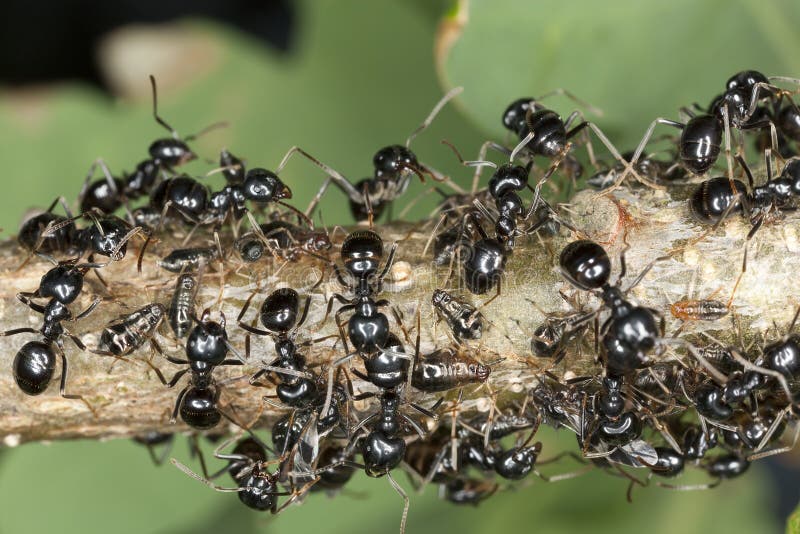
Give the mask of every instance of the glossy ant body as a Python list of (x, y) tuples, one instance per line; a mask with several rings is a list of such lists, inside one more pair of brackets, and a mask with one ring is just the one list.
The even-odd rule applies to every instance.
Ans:
[[(608, 255), (600, 245), (588, 240), (578, 240), (567, 245), (561, 252), (559, 263), (562, 274), (572, 285), (581, 290), (590, 291), (600, 290), (604, 305), (612, 313), (602, 326), (601, 333), (607, 368), (610, 372), (621, 374), (629, 374), (642, 366), (647, 360), (647, 355), (656, 348), (657, 343), (664, 331), (663, 318), (659, 312), (652, 309), (633, 305), (624, 298), (624, 293), (616, 285), (612, 286), (608, 283), (611, 273), (611, 265)], [(624, 256), (621, 256), (621, 269), (619, 280), (623, 278), (626, 272)], [(629, 290), (640, 281), (652, 265), (639, 275)]]
[[(67, 336), (80, 350), (86, 350), (85, 346), (81, 340), (67, 331), (61, 323), (78, 321), (89, 315), (99, 303), (101, 299), (95, 299), (85, 310), (74, 316), (67, 306), (75, 301), (82, 291), (85, 274), (91, 269), (99, 267), (95, 264), (78, 264), (76, 259), (59, 262), (42, 277), (38, 288), (33, 292), (22, 292), (17, 294), (18, 299), (34, 311), (43, 315), (42, 327), (38, 330), (30, 327), (17, 328), (0, 333), (3, 337), (24, 333), (33, 333), (42, 335), (42, 341), (28, 341), (16, 354), (13, 364), (13, 374), (18, 387), (27, 395), (38, 395), (46, 390), (55, 372), (56, 358), (60, 356), (62, 366), (60, 393), (63, 398), (81, 400), (94, 414), (94, 409), (81, 395), (67, 395), (65, 391), (68, 369), (68, 364), (63, 348), (63, 336)], [(46, 305), (41, 305), (32, 300), (41, 298), (50, 299)]]
[(222, 416), (217, 404), (221, 391), (215, 383), (213, 372), (217, 366), (241, 365), (242, 361), (238, 359), (226, 359), (230, 345), (227, 339), (224, 316), (217, 322), (208, 319), (209, 313), (207, 309), (188, 336), (186, 343), (186, 360), (165, 356), (171, 363), (189, 366), (175, 373), (168, 383), (159, 372), (159, 378), (163, 384), (170, 388), (174, 387), (187, 372), (191, 373), (190, 383), (182, 389), (177, 398), (171, 419), (173, 423), (179, 414), (183, 421), (193, 428), (200, 430), (210, 429), (218, 424)]
[(298, 151), (325, 171), (328, 176), (309, 207), (306, 213), (310, 213), (319, 202), (331, 182), (336, 186), (348, 197), (351, 212), (356, 221), (371, 220), (380, 217), (387, 206), (405, 193), (414, 174), (424, 181), (424, 176), (428, 174), (434, 181), (445, 181), (446, 177), (432, 168), (420, 162), (415, 154), (409, 147), (414, 138), (428, 127), (443, 107), (464, 89), (458, 86), (445, 94), (421, 125), (409, 136), (404, 145), (392, 145), (384, 147), (377, 151), (373, 157), (374, 177), (364, 179), (354, 184), (338, 172), (319, 162), (297, 146), (289, 152)]

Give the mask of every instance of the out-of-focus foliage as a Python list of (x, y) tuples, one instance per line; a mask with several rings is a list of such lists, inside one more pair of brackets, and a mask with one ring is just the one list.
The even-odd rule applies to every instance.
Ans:
[[(706, 0), (701, 2), (686, 0), (657, 3), (626, 0), (610, 2), (542, 0), (534, 4), (521, 0), (464, 0), (449, 12), (442, 39), (454, 39), (448, 54), (445, 47), (437, 59), (440, 74), (448, 84), (468, 86), (462, 98), (463, 109), (483, 129), (498, 138), (505, 134), (499, 116), (507, 104), (521, 96), (538, 96), (556, 88), (565, 88), (606, 112), (602, 118), (588, 116), (599, 123), (623, 153), (639, 141), (650, 121), (658, 116), (676, 118), (678, 108), (696, 102), (705, 107), (724, 89), (725, 82), (733, 73), (751, 68), (769, 75), (797, 76), (800, 71), (800, 36), (795, 30), (800, 24), (800, 4), (789, 0)], [(566, 116), (577, 105), (559, 97), (543, 103)], [(460, 33), (456, 28), (465, 20), (466, 24)]]
[[(601, 126), (613, 126), (612, 139), (632, 143), (655, 115), (675, 116), (677, 106), (710, 99), (733, 71), (748, 67), (789, 75), (800, 73), (792, 29), (797, 26), (788, 3), (676, 3), (638, 7), (638, 3), (473, 2), (467, 28), (442, 67), (449, 82), (466, 86), (459, 108), (478, 121), (481, 131), (449, 106), (414, 146), (421, 158), (467, 184), (468, 178), (439, 140), (446, 137), (470, 155), (488, 135), (499, 136), (499, 115), (510, 98), (565, 87), (606, 110)], [(432, 59), (438, 12), (425, 3), (361, 2), (306, 2), (299, 4), (297, 50), (285, 58), (222, 26), (197, 20), (182, 23), (210, 40), (215, 51), (206, 75), (162, 91), (161, 113), (184, 135), (223, 118), (231, 127), (208, 134), (195, 144), (203, 158), (213, 159), (223, 145), (257, 165), (272, 168), (291, 145), (298, 144), (355, 180), (370, 172), (373, 152), (385, 144), (402, 143), (441, 95)], [(135, 533), (270, 532), (313, 533), (396, 532), (403, 503), (385, 480), (358, 477), (338, 499), (316, 495), (274, 519), (244, 509), (234, 495), (216, 493), (168, 465), (153, 468), (144, 449), (127, 442), (75, 443), (24, 446), (4, 453), (0, 476), (0, 532), (100, 532)], [(633, 506), (625, 502), (626, 481), (597, 473), (550, 485), (537, 479), (496, 496), (477, 509), (456, 508), (438, 500), (430, 488), (424, 496), (412, 495), (408, 532), (551, 532), (760, 532), (776, 529), (757, 467), (746, 476), (709, 492), (676, 492), (654, 487), (636, 488)], [(90, 162), (102, 155), (114, 171), (132, 168), (145, 154), (150, 140), (165, 134), (151, 119), (149, 98), (113, 103), (85, 87), (67, 85), (26, 94), (3, 92), (0, 102), (0, 158), (4, 175), (0, 217), (5, 236), (15, 233), (22, 211), (31, 205), (45, 206), (59, 193), (74, 200)], [(299, 160), (290, 164), (285, 175), (299, 206), (308, 201), (321, 183), (321, 172)], [(349, 222), (340, 192), (331, 190), (322, 211), (326, 224)], [(551, 432), (545, 440), (545, 457), (560, 450)], [(172, 454), (191, 463), (181, 439)], [(186, 170), (204, 173), (211, 165), (200, 161)], [(574, 437), (561, 433), (559, 444), (574, 448)], [(573, 463), (549, 467), (553, 473), (576, 469)], [(420, 216), (433, 205), (430, 197), (411, 216)], [(428, 187), (414, 183), (408, 200)]]

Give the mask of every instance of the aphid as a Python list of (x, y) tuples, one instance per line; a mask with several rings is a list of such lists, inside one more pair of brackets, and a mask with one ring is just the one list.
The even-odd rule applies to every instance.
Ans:
[(176, 249), (172, 251), (165, 257), (158, 261), (158, 265), (164, 269), (173, 273), (194, 272), (216, 259), (221, 258), (220, 249), (217, 245), (203, 247), (195, 247), (183, 249)]
[(139, 348), (147, 341), (154, 343), (153, 336), (167, 313), (166, 309), (161, 303), (151, 303), (131, 313), (119, 317), (107, 325), (102, 331), (98, 350), (92, 352), (103, 355), (124, 356), (130, 354)]
[(178, 277), (170, 306), (168, 310), (168, 322), (173, 332), (178, 339), (183, 338), (188, 332), (192, 324), (191, 318), (195, 313), (195, 299), (198, 287), (198, 282), (196, 277), (188, 272)]
[(729, 307), (723, 302), (711, 299), (705, 299), (697, 300), (687, 299), (674, 302), (670, 306), (670, 311), (673, 317), (686, 321), (715, 321), (727, 315), (729, 311)]
[(443, 315), (457, 340), (476, 340), (481, 338), (484, 326), (484, 317), (475, 307), (468, 303), (461, 301), (446, 291), (441, 289), (435, 289), (431, 301), (438, 314)]
[(491, 368), (481, 363), (472, 357), (463, 349), (451, 347), (446, 347), (415, 359), (412, 375), (412, 386), (421, 391), (428, 392), (440, 392), (472, 384), (484, 383), (488, 378), (491, 372)]

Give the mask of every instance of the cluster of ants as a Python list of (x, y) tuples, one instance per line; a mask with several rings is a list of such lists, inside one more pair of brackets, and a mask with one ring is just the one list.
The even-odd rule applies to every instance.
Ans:
[[(79, 197), (80, 215), (54, 213), (55, 205), (22, 223), (19, 245), (54, 264), (34, 291), (18, 293), (18, 300), (43, 317), (41, 329), (19, 328), (1, 334), (34, 333), (39, 339), (25, 343), (13, 359), (13, 375), (20, 389), (31, 396), (45, 392), (61, 359), (60, 395), (86, 401), (66, 392), (68, 362), (62, 344), (69, 338), (79, 349), (123, 360), (150, 341), (165, 320), (177, 340), (185, 340), (185, 358), (162, 357), (183, 368), (168, 381), (151, 359), (146, 361), (169, 389), (190, 377), (175, 399), (172, 417), (211, 437), (224, 417), (242, 430), (217, 446), (213, 455), (226, 465), (211, 473), (200, 455), (201, 475), (174, 459), (173, 465), (218, 491), (235, 492), (247, 507), (277, 513), (312, 491), (337, 492), (361, 468), (371, 477), (386, 477), (405, 502), (400, 532), (405, 530), (409, 499), (392, 474), (403, 468), (417, 489), (434, 482), (449, 502), (475, 505), (494, 494), (505, 481), (518, 481), (532, 474), (553, 481), (581, 473), (544, 476), (536, 467), (552, 460), (539, 460), (542, 444), (533, 440), (541, 423), (574, 432), (581, 454), (570, 453), (577, 461), (631, 481), (628, 488), (679, 475), (688, 464), (706, 471), (712, 481), (694, 486), (657, 483), (676, 490), (711, 487), (745, 472), (752, 460), (791, 450), (798, 438), (786, 447), (777, 443), (796, 416), (797, 380), (800, 375), (800, 338), (795, 333), (755, 349), (710, 343), (702, 347), (665, 332), (665, 313), (629, 301), (628, 291), (641, 282), (652, 263), (624, 290), (620, 283), (627, 271), (622, 253), (618, 281), (612, 285), (610, 256), (601, 245), (587, 238), (542, 197), (542, 188), (557, 174), (576, 184), (585, 170), (575, 150), (584, 146), (595, 172), (585, 180), (588, 186), (611, 191), (628, 178), (631, 187), (665, 188), (696, 179), (686, 207), (708, 234), (736, 214), (749, 222), (742, 272), (746, 269), (746, 244), (763, 225), (780, 221), (800, 197), (800, 159), (794, 159), (800, 136), (800, 112), (789, 91), (774, 84), (800, 81), (747, 71), (735, 74), (708, 107), (681, 108), (685, 122), (656, 118), (636, 150), (623, 156), (597, 127), (576, 110), (565, 119), (535, 98), (518, 98), (502, 114), (502, 124), (520, 141), (510, 145), (488, 140), (474, 161), (458, 160), (475, 171), (470, 192), (417, 158), (409, 143), (461, 89), (448, 92), (404, 145), (382, 147), (373, 157), (374, 176), (354, 183), (296, 146), (291, 148), (275, 171), (246, 167), (244, 161), (223, 149), (216, 172), (225, 176), (225, 186), (217, 192), (176, 168), (197, 157), (188, 144), (157, 114), (155, 81), (151, 76), (155, 120), (173, 134), (150, 144), (149, 155), (129, 174), (114, 177), (101, 159), (93, 164)], [(492, 368), (472, 346), (490, 326), (482, 311), (500, 292), (506, 264), (521, 239), (566, 234), (574, 239), (561, 250), (557, 266), (573, 290), (598, 297), (595, 309), (551, 314), (531, 333), (531, 359), (558, 363), (566, 354), (588, 346), (595, 356), (596, 373), (564, 379), (545, 371), (510, 406), (475, 415), (459, 412), (465, 388), (486, 384)], [(387, 253), (373, 222), (406, 191), (415, 176), (451, 188), (439, 206), (440, 219), (431, 236), (433, 263), (448, 266), (459, 286), (435, 289), (430, 303), (448, 327), (454, 344), (421, 355), (418, 313), (416, 341), (401, 323), (395, 332), (386, 312), (393, 304), (380, 294), (399, 247), (395, 242)], [(234, 326), (246, 331), (246, 350), (238, 351), (229, 340), (225, 316), (214, 320), (208, 310), (197, 316), (194, 304), (205, 265), (234, 254), (255, 270), (261, 263), (306, 259), (323, 264), (345, 290), (328, 299), (326, 318), (333, 312), (341, 356), (323, 363), (319, 372), (307, 363), (306, 351), (316, 340), (298, 343), (312, 300), (288, 286), (265, 295), (255, 320), (246, 317), (256, 291), (246, 301)], [(154, 302), (111, 322), (101, 331), (98, 347), (90, 349), (64, 326), (92, 314), (101, 298), (76, 315), (70, 310), (91, 271), (101, 280), (104, 266), (125, 260), (130, 239), (140, 237), (139, 268), (147, 245), (175, 228), (189, 229), (186, 244), (197, 228), (210, 229), (214, 242), (169, 251), (157, 264), (177, 277), (171, 302)], [(251, 385), (275, 390), (264, 401), (288, 412), (271, 426), (271, 446), (220, 406), (216, 367), (251, 365), (250, 335), (271, 337), (275, 351), (249, 379)], [(347, 196), (353, 216), (367, 227), (350, 232), (341, 244), (338, 262), (330, 259), (331, 237), (314, 226), (312, 213), (331, 183)], [(319, 192), (305, 211), (287, 204), (293, 193), (279, 176), (288, 159), (298, 153), (327, 174)], [(678, 301), (669, 311), (679, 320), (717, 321), (729, 313), (733, 296), (728, 303), (710, 299)], [(644, 152), (658, 123), (681, 129), (665, 159)], [(751, 141), (766, 163), (766, 183), (757, 186), (745, 159)], [(616, 162), (607, 167), (596, 159), (588, 133), (600, 139)], [(152, 448), (173, 438), (156, 432), (136, 439)], [(708, 177), (725, 148), (728, 176)], [(349, 372), (375, 387), (356, 394)], [(685, 352), (686, 358), (668, 360), (655, 358), (666, 349)], [(508, 159), (499, 164), (486, 159), (489, 149)], [(479, 182), (486, 166), (494, 170), (485, 188)], [(734, 177), (734, 161), (748, 179), (748, 185)], [(368, 410), (356, 410), (354, 402), (370, 400)], [(494, 291), (495, 295), (476, 307), (475, 300)], [(233, 484), (216, 483), (227, 472)], [(246, 218), (252, 229), (239, 232)]]

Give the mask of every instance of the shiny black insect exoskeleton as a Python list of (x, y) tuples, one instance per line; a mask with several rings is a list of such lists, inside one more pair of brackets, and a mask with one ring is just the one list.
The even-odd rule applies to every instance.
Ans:
[[(335, 313), (336, 324), (341, 325), (340, 315), (352, 311), (353, 313), (348, 321), (346, 335), (342, 337), (348, 354), (334, 362), (329, 369), (329, 392), (332, 385), (332, 380), (335, 368), (358, 355), (366, 361), (377, 355), (382, 354), (381, 349), (387, 346), (390, 339), (389, 320), (379, 309), (390, 304), (387, 300), (375, 300), (375, 296), (381, 292), (383, 281), (392, 265), (397, 245), (393, 245), (383, 269), (379, 271), (383, 255), (383, 242), (379, 235), (369, 229), (350, 233), (343, 243), (340, 254), (346, 272), (345, 276), (337, 264), (333, 264), (338, 282), (350, 290), (354, 296), (349, 299), (337, 293), (332, 296), (328, 303), (329, 313), (335, 299), (343, 304)], [(348, 340), (353, 346), (354, 352), (350, 354), (346, 344)], [(330, 392), (324, 406), (328, 407)]]
[[(600, 294), (605, 306), (610, 312), (610, 317), (602, 324), (601, 333), (607, 369), (614, 374), (628, 374), (643, 366), (647, 361), (648, 354), (655, 349), (658, 340), (663, 334), (663, 319), (658, 312), (649, 308), (635, 306), (624, 298), (624, 293), (616, 286), (610, 286), (609, 281), (611, 273), (611, 263), (606, 251), (599, 245), (589, 240), (579, 240), (568, 244), (561, 252), (559, 263), (562, 274), (571, 284), (580, 289), (588, 291), (600, 290)], [(621, 262), (622, 266), (620, 280), (625, 274), (624, 257)]]
[(361, 221), (380, 217), (386, 208), (406, 191), (413, 176), (417, 176), (424, 181), (424, 177), (428, 176), (437, 181), (442, 181), (446, 178), (431, 167), (420, 162), (415, 154), (410, 148), (411, 141), (421, 132), (427, 128), (444, 105), (462, 91), (460, 87), (448, 92), (437, 104), (427, 118), (409, 137), (404, 145), (389, 145), (378, 150), (373, 157), (373, 176), (361, 180), (354, 184), (338, 172), (322, 164), (297, 147), (293, 149), (301, 153), (325, 171), (328, 177), (309, 209), (313, 208), (327, 189), (330, 182), (337, 186), (348, 197), (351, 213), (356, 220)]
[(222, 416), (217, 406), (218, 399), (221, 392), (214, 381), (213, 370), (218, 366), (241, 365), (242, 361), (238, 359), (225, 359), (229, 349), (224, 316), (217, 322), (208, 319), (207, 309), (201, 318), (190, 332), (186, 342), (186, 360), (165, 356), (171, 363), (188, 366), (177, 372), (168, 383), (161, 375), (160, 380), (168, 387), (174, 387), (187, 372), (191, 372), (191, 379), (188, 385), (183, 388), (177, 397), (172, 417), (173, 422), (180, 413), (181, 419), (191, 427), (201, 430), (212, 428), (218, 424)]
[[(250, 304), (249, 298), (238, 317), (239, 326), (250, 333), (262, 336), (271, 336), (274, 342), (277, 357), (251, 377), (250, 382), (254, 383), (263, 376), (271, 372), (280, 374), (281, 380), (276, 389), (277, 396), (283, 404), (296, 408), (305, 408), (317, 398), (317, 386), (312, 376), (302, 376), (307, 373), (305, 357), (298, 352), (298, 348), (293, 339), (296, 332), (302, 325), (307, 317), (311, 299), (307, 298), (301, 312), (299, 294), (291, 288), (282, 288), (276, 290), (267, 297), (262, 304), (259, 313), (260, 320), (265, 329), (261, 329), (248, 325), (242, 320)], [(250, 343), (248, 335), (246, 341), (247, 351), (246, 356), (249, 360)]]
[(531, 159), (535, 156), (542, 156), (554, 161), (541, 179), (537, 191), (543, 182), (564, 162), (571, 168), (575, 169), (575, 179), (582, 173), (582, 166), (570, 153), (572, 147), (571, 138), (588, 128), (595, 134), (619, 163), (638, 180), (647, 183), (629, 164), (595, 124), (585, 120), (572, 127), (575, 120), (582, 116), (581, 111), (575, 111), (564, 121), (557, 112), (546, 108), (531, 97), (523, 97), (514, 101), (507, 107), (502, 116), (502, 122), (504, 127), (518, 136), (520, 142), (511, 153), (512, 158), (521, 151), (527, 153)]
[(39, 252), (47, 254), (66, 253), (77, 247), (77, 229), (74, 220), (65, 203), (66, 216), (62, 216), (52, 213), (55, 206), (61, 199), (57, 198), (46, 211), (28, 218), (21, 225), (17, 240), (22, 247), (33, 252)]
[(780, 175), (776, 178), (771, 177), (771, 167), (768, 166), (767, 182), (761, 186), (754, 186), (752, 173), (742, 158), (737, 155), (737, 161), (743, 168), (748, 178), (749, 188), (741, 181), (718, 177), (704, 181), (696, 188), (689, 201), (690, 210), (697, 220), (705, 224), (714, 224), (733, 213), (747, 215), (753, 227), (752, 234), (764, 223), (783, 209), (793, 207), (800, 195), (800, 159), (792, 159), (784, 167)]
[[(93, 409), (80, 395), (66, 395), (65, 390), (68, 368), (68, 364), (63, 348), (63, 336), (68, 337), (81, 351), (86, 348), (81, 340), (66, 330), (62, 323), (78, 321), (91, 313), (99, 303), (99, 299), (94, 300), (86, 309), (75, 316), (67, 306), (76, 300), (82, 291), (84, 274), (98, 265), (92, 264), (78, 264), (76, 259), (61, 262), (44, 274), (36, 291), (18, 293), (17, 298), (34, 311), (43, 315), (42, 327), (38, 330), (30, 327), (23, 327), (0, 333), (3, 337), (24, 333), (33, 333), (42, 335), (41, 340), (27, 342), (16, 354), (12, 365), (14, 379), (21, 390), (28, 395), (38, 395), (46, 390), (55, 372), (56, 358), (60, 356), (62, 365), (60, 392), (62, 397), (81, 400)], [(45, 306), (33, 300), (44, 298), (49, 299)]]
[[(292, 477), (286, 482), (282, 470), (282, 461), (268, 459), (266, 446), (253, 436), (239, 440), (232, 452), (223, 454), (222, 450), (230, 445), (232, 440), (225, 441), (214, 452), (215, 457), (229, 463), (217, 476), (227, 471), (236, 485), (233, 489), (216, 485), (207, 477), (201, 476), (176, 460), (171, 460), (174, 465), (193, 478), (218, 491), (237, 493), (240, 501), (247, 507), (257, 511), (268, 511), (272, 514), (280, 513), (298, 497), (306, 493), (316, 480), (315, 480), (296, 490)], [(282, 505), (278, 506), (278, 499), (282, 496), (291, 496)], [(280, 485), (285, 483), (289, 487), (289, 491), (282, 490)], [(270, 464), (278, 464), (275, 469), (269, 470)]]
[[(79, 196), (81, 211), (89, 211), (95, 209), (108, 214), (112, 213), (125, 204), (127, 200), (134, 200), (151, 192), (158, 182), (160, 175), (165, 171), (169, 171), (196, 158), (195, 154), (186, 143), (196, 138), (199, 134), (180, 139), (176, 131), (163, 119), (158, 114), (156, 79), (151, 74), (150, 79), (153, 98), (153, 116), (157, 123), (169, 131), (173, 136), (154, 140), (148, 148), (149, 158), (139, 162), (132, 173), (126, 173), (120, 178), (113, 176), (102, 159), (95, 161), (91, 166)], [(91, 182), (96, 166), (101, 166), (104, 176), (97, 180)]]

